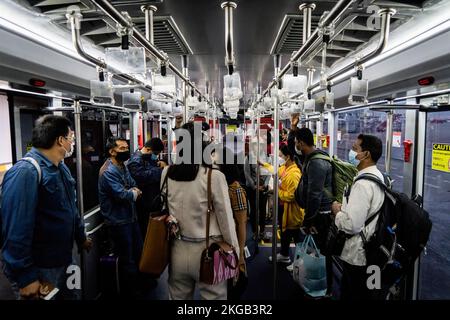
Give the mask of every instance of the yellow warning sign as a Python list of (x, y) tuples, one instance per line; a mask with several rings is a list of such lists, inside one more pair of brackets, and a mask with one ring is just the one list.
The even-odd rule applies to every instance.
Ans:
[(435, 143), (437, 144), (433, 144), (432, 157), (432, 169), (445, 172), (450, 173), (450, 144), (439, 144)]

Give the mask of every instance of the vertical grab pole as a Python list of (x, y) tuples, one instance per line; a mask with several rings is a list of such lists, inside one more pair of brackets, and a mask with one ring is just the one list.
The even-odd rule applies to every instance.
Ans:
[(167, 132), (166, 130), (167, 136), (167, 146), (168, 160), (168, 164), (171, 165), (172, 163), (172, 159), (171, 161), (172, 155), (172, 125), (173, 120), (170, 115), (169, 117), (168, 115), (167, 124)]
[[(76, 190), (78, 213), (80, 217), (84, 222), (84, 216), (83, 187), (82, 164), (82, 155), (81, 132), (81, 118), (82, 108), (79, 100), (75, 100), (73, 105), (74, 109), (74, 118), (75, 136), (76, 142), (75, 146), (76, 156), (76, 171), (77, 181)], [(82, 251), (80, 255), (80, 267), (82, 271), (81, 282), (81, 294), (84, 299), (86, 293), (85, 290), (85, 272), (84, 274), (85, 266), (84, 251)]]
[(393, 110), (389, 110), (387, 113), (387, 120), (386, 141), (386, 147), (385, 166), (385, 170), (387, 174), (391, 174), (391, 167), (392, 147), (392, 141), (393, 141), (392, 137), (393, 131), (393, 119), (394, 115)]
[[(182, 87), (183, 103), (183, 123), (187, 123), (188, 121), (187, 96), (188, 98), (189, 90), (188, 85), (184, 82)], [(182, 73), (187, 79), (188, 77), (188, 59), (187, 55), (183, 55), (181, 56), (182, 68)]]
[[(279, 161), (278, 157), (279, 149), (279, 116), (278, 95), (275, 95), (274, 111), (273, 115), (274, 123), (273, 146), (274, 144), (273, 153), (273, 165), (274, 169), (273, 178), (273, 208), (272, 231), (272, 251), (273, 273), (273, 299), (276, 299), (277, 295), (277, 234), (278, 210), (278, 169)], [(275, 68), (275, 77), (277, 77), (280, 71), (281, 59), (280, 55), (278, 54), (274, 56)]]
[[(257, 129), (256, 127), (257, 141), (257, 150), (256, 161), (257, 159), (256, 168), (256, 175), (257, 177), (255, 202), (255, 216), (256, 230), (257, 236), (256, 234), (257, 247), (260, 240), (259, 235), (261, 231), (257, 228), (259, 228), (259, 220), (260, 204), (260, 200), (259, 187), (261, 182), (260, 179), (260, 165), (259, 167), (261, 149), (260, 151), (260, 140), (261, 114), (256, 107), (256, 115), (257, 117), (256, 122)], [(258, 83), (257, 90), (257, 96), (259, 101), (261, 94), (261, 87)]]

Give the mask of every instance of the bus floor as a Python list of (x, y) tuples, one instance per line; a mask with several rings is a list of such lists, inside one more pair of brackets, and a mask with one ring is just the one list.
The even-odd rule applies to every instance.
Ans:
[[(277, 293), (275, 298), (273, 292), (273, 265), (268, 259), (272, 254), (271, 241), (257, 244), (249, 227), (246, 245), (251, 255), (247, 260), (248, 285), (241, 297), (241, 300), (273, 300), (274, 298), (278, 300), (304, 300), (313, 299), (306, 295), (299, 285), (294, 282), (292, 275), (286, 268), (287, 264), (277, 263)], [(166, 270), (157, 281), (157, 286), (146, 295), (143, 299), (148, 300), (165, 300), (169, 298), (168, 287), (167, 283), (168, 277), (168, 271)], [(339, 299), (339, 291), (340, 273), (336, 267), (334, 268), (333, 291), (332, 299)], [(294, 244), (291, 244), (290, 253), (291, 259), (293, 262), (295, 248)], [(198, 290), (195, 290), (194, 299), (200, 299)], [(271, 226), (267, 225), (266, 230), (271, 230)]]

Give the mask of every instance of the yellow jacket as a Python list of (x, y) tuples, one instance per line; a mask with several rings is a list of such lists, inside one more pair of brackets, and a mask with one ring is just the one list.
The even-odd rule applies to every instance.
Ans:
[[(295, 192), (299, 183), (301, 178), (301, 173), (295, 162), (288, 167), (284, 165), (280, 166), (278, 170), (278, 177), (281, 182), (278, 193), (280, 202), (283, 207), (282, 232), (288, 229), (299, 229), (302, 225), (304, 217), (304, 210), (299, 206), (295, 200)], [(267, 163), (263, 166), (273, 173), (273, 166)]]

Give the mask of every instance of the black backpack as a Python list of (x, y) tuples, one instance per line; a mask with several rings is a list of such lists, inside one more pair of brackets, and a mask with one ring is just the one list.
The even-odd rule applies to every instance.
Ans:
[(360, 234), (364, 244), (364, 248), (366, 253), (367, 265), (378, 265), (383, 271), (387, 270), (393, 281), (404, 274), (415, 261), (425, 247), (428, 241), (432, 226), (428, 213), (416, 202), (403, 193), (396, 192), (387, 187), (378, 177), (370, 174), (364, 174), (355, 179), (355, 181), (363, 179), (369, 180), (374, 182), (381, 187), (385, 194), (385, 199), (381, 209), (367, 220), (365, 224), (367, 226), (377, 216), (379, 216), (374, 234), (367, 240), (361, 231)]

